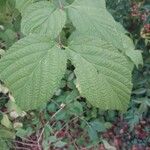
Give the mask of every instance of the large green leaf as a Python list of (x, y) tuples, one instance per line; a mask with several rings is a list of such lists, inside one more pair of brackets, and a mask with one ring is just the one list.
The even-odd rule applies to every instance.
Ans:
[(129, 60), (120, 52), (118, 50), (108, 43), (103, 41), (100, 39), (96, 37), (77, 37), (74, 41), (70, 42), (68, 49), (69, 58), (70, 58), (72, 62), (75, 67), (75, 72), (77, 79), (77, 85), (76, 85), (81, 95), (87, 99), (93, 106), (98, 107), (105, 110), (110, 109), (125, 110), (127, 109), (130, 98), (131, 91), (132, 87), (131, 80), (131, 72)]
[(35, 35), (31, 35), (24, 38), (13, 45), (4, 56), (0, 61), (0, 79), (4, 81), (9, 88), (16, 100), (16, 103), (22, 108), (26, 110), (35, 109), (41, 106), (45, 105), (45, 103), (53, 94), (58, 87), (61, 79), (62, 78), (66, 68), (66, 57), (64, 51), (60, 49), (58, 45), (52, 40), (48, 37)]
[(42, 2), (38, 2), (31, 5), (26, 9), (25, 10), (22, 17), (21, 28), (22, 32), (26, 35), (30, 34), (31, 33), (47, 34), (51, 36), (53, 38), (57, 37), (58, 35), (61, 31), (65, 24), (66, 20), (66, 13), (61, 9), (56, 7), (54, 4), (47, 1), (40, 1)]
[[(122, 29), (121, 25), (115, 21), (113, 17), (111, 15), (107, 10), (105, 4), (105, 0), (75, 0), (74, 3), (72, 3), (68, 9), (68, 15), (76, 29), (81, 33), (86, 34), (97, 36), (111, 43), (116, 47), (121, 50), (124, 50), (127, 46), (123, 44), (125, 43), (126, 44), (128, 43), (125, 41), (129, 41), (129, 37), (126, 36), (124, 31)], [(129, 43), (132, 44), (134, 43)]]

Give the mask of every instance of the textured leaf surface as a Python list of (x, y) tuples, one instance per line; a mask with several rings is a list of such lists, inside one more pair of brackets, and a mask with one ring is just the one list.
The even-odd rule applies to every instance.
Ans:
[(0, 143), (1, 147), (0, 150), (4, 150), (9, 149), (6, 143), (3, 139), (0, 139)]
[(51, 3), (47, 1), (42, 1), (44, 2), (38, 2), (31, 5), (25, 10), (23, 15), (22, 18), (21, 29), (24, 34), (27, 35), (31, 33), (47, 34), (51, 36), (53, 38), (58, 36), (58, 35), (61, 31), (65, 24), (66, 20), (66, 13), (61, 9), (57, 8)]
[(0, 18), (1, 24), (6, 23), (11, 23), (13, 19), (15, 11), (15, 0), (0, 0)]
[[(91, 35), (97, 36), (111, 43), (116, 47), (121, 50), (124, 50), (127, 46), (123, 44), (126, 39), (128, 42), (129, 38), (125, 35), (125, 31), (122, 28), (120, 24), (116, 22), (109, 12), (107, 10), (105, 4), (105, 0), (75, 0), (73, 4), (68, 8), (68, 13), (69, 17), (73, 23), (73, 24), (80, 33), (85, 33)], [(125, 42), (126, 44), (128, 43), (126, 42)]]
[(29, 4), (31, 4), (35, 1), (33, 0), (16, 0), (16, 7), (22, 14), (24, 10), (29, 6), (31, 5)]
[(7, 128), (11, 129), (12, 128), (12, 124), (7, 115), (5, 114), (3, 114), (3, 117), (1, 121), (1, 124)]
[(6, 139), (14, 139), (15, 137), (15, 133), (8, 130), (9, 129), (3, 128), (1, 125), (0, 127), (0, 140), (3, 139), (3, 140)]
[(83, 37), (79, 38), (79, 37), (70, 42), (70, 44), (68, 50), (69, 56), (72, 61), (74, 66), (76, 67), (75, 72), (75, 73), (77, 77), (77, 85), (76, 85), (79, 91), (82, 96), (87, 98), (87, 99), (93, 106), (98, 107), (105, 110), (109, 109), (126, 110), (127, 107), (129, 102), (131, 91), (132, 86), (131, 81), (131, 75), (130, 64), (124, 55), (117, 50), (118, 49), (111, 47), (113, 46), (97, 38), (92, 37), (88, 38)]
[(30, 35), (14, 44), (8, 51), (0, 61), (0, 79), (2, 79), (9, 88), (16, 100), (16, 103), (22, 108), (26, 110), (35, 109), (46, 104), (46, 101), (53, 95), (55, 91), (58, 87), (61, 79), (62, 78), (66, 68), (66, 57), (64, 51), (59, 48), (51, 39), (45, 36)]

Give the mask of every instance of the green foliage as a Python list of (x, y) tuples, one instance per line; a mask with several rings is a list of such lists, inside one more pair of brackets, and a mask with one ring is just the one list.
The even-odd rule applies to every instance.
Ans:
[(15, 137), (15, 133), (8, 130), (2, 127), (0, 129), (0, 138), (4, 139), (2, 140), (7, 139), (5, 140), (10, 139), (14, 139)]
[[(127, 108), (128, 106), (129, 101), (130, 97), (130, 92), (132, 87), (131, 82), (131, 77), (130, 64), (124, 55), (123, 55), (115, 48), (110, 44), (110, 45), (106, 42), (98, 38), (92, 37), (87, 37), (89, 38), (83, 37), (75, 37), (72, 42), (70, 42), (68, 51), (74, 66), (76, 67), (75, 72), (77, 79), (76, 87), (77, 87), (79, 91), (82, 96), (87, 98), (87, 99), (93, 106), (98, 107), (105, 110), (110, 109), (114, 109), (123, 110)], [(84, 69), (82, 65), (82, 64), (84, 64)]]
[(79, 33), (97, 36), (101, 38), (107, 40), (105, 41), (111, 42), (115, 46), (120, 48), (120, 45), (117, 44), (122, 44), (122, 42), (119, 42), (121, 39), (119, 35), (121, 33), (118, 33), (117, 24), (112, 17), (108, 12), (106, 9), (105, 2), (104, 0), (100, 1), (99, 0), (95, 0), (94, 2), (89, 0), (85, 0), (79, 1), (81, 0), (76, 0), (69, 8), (68, 10), (68, 14), (73, 23), (73, 24), (75, 27), (79, 32)]
[(141, 52), (137, 50), (128, 50), (127, 49), (126, 54), (131, 60), (132, 61), (134, 61), (132, 62), (136, 65), (137, 69), (139, 64), (143, 65), (143, 60), (141, 56)]
[(17, 37), (16, 32), (11, 29), (7, 29), (3, 31), (0, 33), (0, 38), (4, 39), (2, 40), (5, 41), (5, 46), (6, 44), (7, 48), (11, 46), (15, 41), (16, 43)]
[(12, 128), (12, 124), (9, 119), (7, 115), (5, 114), (3, 114), (3, 117), (1, 121), (1, 124), (7, 128), (10, 129)]
[(31, 5), (29, 4), (31, 4), (35, 1), (33, 0), (16, 0), (16, 7), (22, 14), (24, 10), (29, 6)]
[(0, 3), (0, 22), (6, 23), (10, 23), (12, 21), (14, 14), (15, 16), (15, 10), (16, 12), (15, 7), (15, 1), (13, 0), (1, 0)]
[(54, 38), (58, 36), (58, 35), (61, 31), (65, 24), (66, 20), (66, 13), (61, 9), (56, 7), (55, 5), (45, 1), (46, 2), (38, 2), (31, 5), (25, 10), (22, 16), (22, 20), (21, 27), (22, 32), (26, 35), (28, 35), (32, 33), (45, 34), (47, 34), (51, 36), (51, 38)]
[[(35, 109), (45, 105), (48, 98), (52, 98), (55, 92), (60, 86), (60, 82), (65, 72), (67, 61), (68, 59), (75, 68), (75, 74), (77, 79), (76, 86), (81, 96), (86, 98), (93, 106), (100, 108), (104, 110), (111, 109), (115, 109), (123, 111), (127, 109), (129, 103), (132, 86), (131, 77), (134, 62), (136, 66), (143, 61), (142, 60), (140, 52), (134, 52), (134, 45), (130, 38), (125, 34), (126, 32), (119, 23), (116, 22), (107, 10), (105, 4), (105, 0), (93, 0), (95, 1), (87, 0), (76, 0), (70, 5), (64, 5), (63, 1), (58, 1), (58, 3), (43, 1), (33, 3), (29, 1), (24, 1), (16, 6), (22, 12), (21, 30), (26, 37), (22, 39), (13, 45), (0, 61), (0, 78), (9, 88), (15, 98), (16, 102), (21, 108), (26, 110)], [(71, 22), (76, 30), (72, 35), (70, 39), (64, 34), (59, 35), (60, 31), (64, 32), (66, 28), (70, 26)], [(63, 45), (61, 41), (65, 36), (67, 45)], [(22, 7), (27, 4), (26, 10)], [(67, 14), (68, 20), (66, 17)]]
[[(150, 29), (149, 4), (148, 0), (138, 3), (128, 0), (106, 0), (106, 7), (105, 1), (97, 0), (16, 0), (16, 6), (13, 0), (0, 0), (0, 59), (0, 67), (3, 71), (0, 70), (0, 77), (4, 82), (0, 82), (0, 139), (1, 149), (40, 149), (67, 149), (71, 150), (80, 149), (117, 149), (134, 149), (135, 145), (139, 144), (139, 149), (146, 149), (146, 145), (149, 145), (149, 123), (148, 123), (150, 103), (150, 78), (149, 37)], [(58, 12), (62, 12), (65, 17), (61, 23), (60, 15), (54, 15)], [(51, 13), (46, 20), (42, 20), (48, 13)], [(115, 109), (123, 111), (127, 109), (126, 113), (121, 113)], [(132, 73), (134, 64), (137, 65)], [(143, 55), (144, 63), (142, 59), (141, 54)], [(138, 65), (143, 63), (143, 67)], [(26, 112), (21, 110), (31, 110)], [(10, 90), (5, 87), (4, 83)]]
[(88, 131), (87, 129), (90, 139), (92, 140), (90, 141), (96, 142), (94, 141), (99, 141), (98, 132), (102, 132), (106, 131), (106, 127), (105, 127), (104, 123), (101, 122), (97, 120), (90, 122), (88, 126)]
[(0, 150), (4, 150), (8, 149), (8, 147), (5, 141), (1, 139), (0, 138), (0, 143), (1, 147)]
[(0, 67), (1, 73), (1, 77), (9, 87), (13, 94), (15, 98), (18, 105), (22, 108), (26, 110), (35, 109), (46, 104), (44, 101), (47, 101), (49, 97), (53, 97), (52, 96), (59, 86), (60, 81), (65, 71), (66, 67), (66, 57), (64, 51), (59, 50), (55, 42), (49, 38), (45, 36), (30, 35), (24, 38), (13, 45), (3, 59), (2, 59)]

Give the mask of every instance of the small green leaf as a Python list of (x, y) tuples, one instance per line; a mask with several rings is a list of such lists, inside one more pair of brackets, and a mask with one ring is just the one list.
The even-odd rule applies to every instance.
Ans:
[(50, 142), (53, 143), (57, 141), (58, 140), (56, 136), (50, 136), (49, 139)]
[(87, 130), (88, 132), (89, 138), (90, 136), (91, 141), (97, 141), (98, 139), (98, 135), (96, 130), (90, 126), (89, 126)]
[(0, 37), (4, 42), (5, 40), (5, 44), (8, 49), (16, 40), (17, 38), (17, 36), (16, 32), (12, 31), (14, 30), (8, 29), (4, 32), (2, 32), (0, 33)]
[(21, 137), (19, 138), (26, 137), (30, 136), (33, 132), (34, 131), (30, 128), (24, 129), (21, 128), (18, 128), (16, 134), (16, 136)]
[(104, 147), (108, 150), (118, 150), (113, 146), (112, 146), (105, 140), (103, 140)]
[(89, 123), (93, 129), (99, 132), (102, 132), (106, 131), (105, 124), (100, 122), (96, 120), (94, 121), (93, 121)]
[(57, 107), (55, 106), (57, 105), (52, 102), (47, 105), (47, 110), (50, 112), (56, 112)]
[(11, 101), (8, 101), (7, 105), (6, 103), (6, 106), (9, 112), (15, 111), (17, 114), (21, 116), (22, 112), (22, 110), (17, 106), (15, 102)]
[(59, 113), (57, 113), (56, 117), (55, 115), (56, 120), (66, 120), (67, 118), (67, 112), (63, 110)]
[(79, 101), (74, 101), (76, 102), (70, 104), (69, 111), (74, 114), (79, 115), (81, 115), (83, 113), (83, 109), (81, 103), (77, 102)]
[(53, 145), (58, 148), (60, 148), (64, 147), (67, 143), (60, 141), (57, 142)]
[(139, 106), (138, 112), (141, 114), (145, 112), (147, 112), (148, 108), (146, 103), (141, 103), (140, 108)]
[(1, 124), (7, 128), (10, 129), (12, 128), (12, 124), (9, 119), (7, 115), (5, 114), (3, 114), (3, 117), (1, 121)]
[(66, 97), (64, 102), (67, 104), (68, 104), (75, 100), (79, 94), (80, 93), (76, 90), (73, 90), (72, 92), (67, 95), (67, 97)]
[(0, 138), (5, 139), (14, 139), (15, 137), (15, 133), (3, 128), (0, 126)]
[(140, 95), (146, 93), (146, 89), (144, 88), (140, 88), (138, 89), (133, 91), (132, 93), (138, 95)]
[(53, 130), (52, 127), (48, 124), (46, 124), (44, 128), (44, 138), (48, 140), (51, 134), (52, 132), (53, 134)]
[(2, 49), (0, 49), (0, 56), (4, 55), (5, 53), (6, 52)]
[(131, 60), (136, 66), (138, 69), (139, 64), (143, 65), (143, 57), (142, 59), (141, 51), (137, 50), (127, 50), (125, 53)]

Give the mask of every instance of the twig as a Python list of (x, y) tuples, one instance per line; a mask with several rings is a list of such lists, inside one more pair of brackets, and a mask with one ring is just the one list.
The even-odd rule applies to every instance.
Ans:
[(31, 142), (35, 144), (37, 144), (37, 141), (33, 141), (32, 139), (28, 139), (24, 137), (19, 137), (22, 139), (26, 141)]
[(37, 146), (37, 144), (31, 144), (19, 141), (14, 140), (14, 142), (19, 144), (31, 146)]
[(68, 122), (64, 124), (60, 130), (55, 133), (55, 136), (69, 124), (69, 123), (78, 118), (77, 116), (75, 117)]
[(32, 149), (20, 147), (15, 146), (17, 147), (13, 147), (17, 150), (30, 150)]
[(70, 139), (71, 138), (74, 145), (76, 149), (76, 150), (80, 150), (78, 146), (72, 136), (70, 132), (67, 133), (70, 135)]

